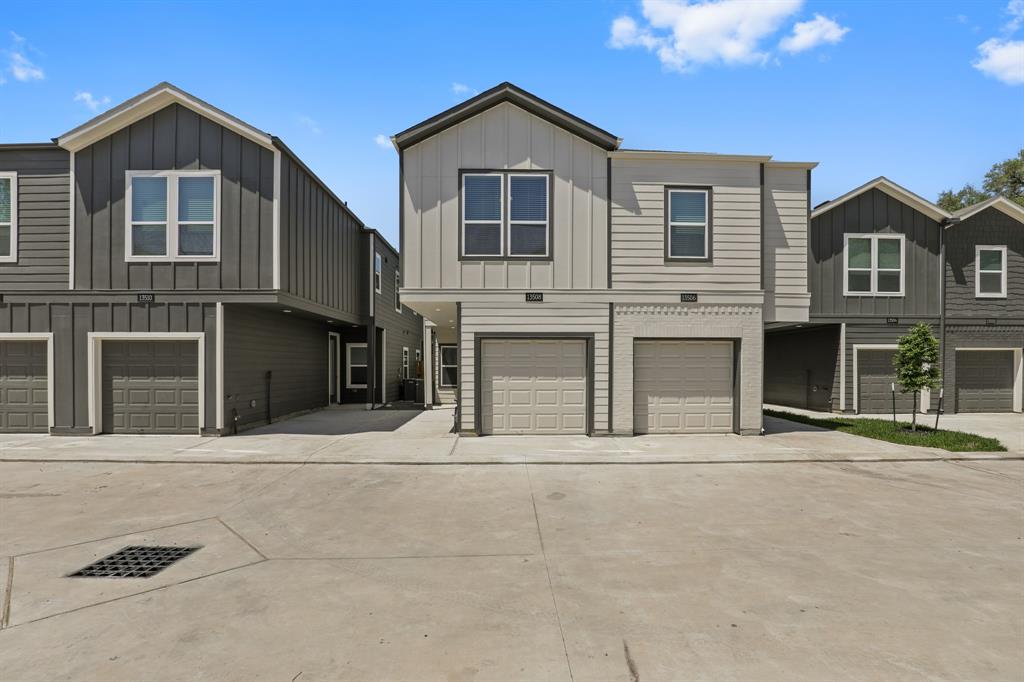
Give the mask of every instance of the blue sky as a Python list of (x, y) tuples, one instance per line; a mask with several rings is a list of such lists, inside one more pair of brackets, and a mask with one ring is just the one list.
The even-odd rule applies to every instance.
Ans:
[(624, 147), (763, 154), (786, 160), (816, 160), (814, 203), (833, 197), (882, 174), (931, 199), (942, 189), (979, 181), (991, 163), (1013, 156), (1024, 143), (1024, 0), (989, 2), (826, 2), (781, 0), (743, 5), (742, 0), (688, 4), (683, 0), (623, 2), (305, 3), (167, 3), (9, 4), (0, 20), (0, 143), (48, 140), (164, 79), (283, 139), (366, 221), (397, 243), (397, 154), (377, 141), (506, 79), (624, 138)]

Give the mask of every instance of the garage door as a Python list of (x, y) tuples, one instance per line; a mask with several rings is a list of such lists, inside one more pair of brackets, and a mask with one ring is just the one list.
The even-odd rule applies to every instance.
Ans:
[[(891, 384), (896, 380), (893, 364), (894, 350), (858, 350), (858, 412), (865, 414), (878, 414), (891, 413), (893, 408)], [(915, 405), (913, 395), (901, 393), (897, 384), (896, 401), (897, 413), (911, 413)]]
[(112, 433), (196, 433), (199, 428), (198, 402), (199, 394), (197, 341), (102, 341), (103, 432)]
[(1014, 372), (1012, 351), (956, 351), (956, 412), (1011, 412), (1013, 405), (1013, 390)]
[(0, 433), (47, 433), (48, 429), (47, 343), (43, 341), (0, 341)]
[(573, 339), (490, 339), (481, 342), (481, 434), (585, 434), (587, 430), (587, 354), (585, 341)]
[(733, 362), (733, 342), (724, 341), (636, 340), (634, 351), (634, 432), (639, 433), (728, 433), (734, 431)]

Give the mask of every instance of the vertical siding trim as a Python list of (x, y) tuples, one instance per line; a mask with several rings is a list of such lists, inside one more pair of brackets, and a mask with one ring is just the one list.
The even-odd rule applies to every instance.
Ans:
[[(612, 286), (612, 158), (607, 155), (607, 164), (606, 177), (607, 191), (606, 198), (607, 220), (606, 241), (607, 271), (606, 288), (611, 290)], [(611, 402), (609, 399), (609, 432), (611, 422), (610, 418), (611, 410), (610, 406)]]
[(840, 324), (840, 350), (839, 354), (840, 370), (840, 396), (839, 407), (840, 411), (846, 411), (846, 322)]
[[(759, 223), (760, 245), (760, 264), (759, 268), (760, 282), (760, 288), (763, 292), (765, 288), (765, 188), (765, 163), (759, 163), (759, 192), (760, 212)], [(773, 290), (775, 289), (773, 284)]]
[(216, 374), (215, 389), (216, 399), (215, 408), (216, 412), (215, 425), (218, 430), (224, 429), (224, 335), (225, 331), (224, 324), (224, 311), (222, 302), (216, 302), (216, 345), (215, 370)]
[(273, 169), (273, 206), (272, 229), (273, 253), (272, 259), (273, 265), (272, 285), (274, 289), (281, 289), (281, 246), (280, 223), (281, 201), (281, 172), (282, 154), (280, 150), (275, 147), (273, 151), (274, 156)]
[(612, 398), (613, 394), (614, 360), (615, 355), (614, 342), (614, 303), (609, 302), (608, 335), (608, 351), (607, 388), (608, 414), (607, 433), (612, 434), (613, 414), (613, 407), (614, 401)]
[(75, 175), (75, 151), (70, 151), (69, 180), (69, 242), (68, 246), (69, 256), (69, 289), (73, 290), (75, 287), (75, 184), (76, 180)]

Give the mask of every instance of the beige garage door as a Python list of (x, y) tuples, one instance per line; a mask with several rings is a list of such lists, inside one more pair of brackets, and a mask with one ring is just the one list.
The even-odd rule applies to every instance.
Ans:
[(634, 351), (634, 432), (639, 433), (728, 433), (733, 431), (733, 344), (729, 341), (675, 340), (636, 340)]
[(585, 434), (587, 430), (587, 358), (585, 341), (573, 339), (490, 339), (481, 341), (481, 434)]

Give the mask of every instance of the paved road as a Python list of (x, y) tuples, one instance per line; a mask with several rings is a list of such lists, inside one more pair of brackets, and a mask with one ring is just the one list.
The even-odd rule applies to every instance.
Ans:
[[(838, 680), (954, 679), (1019, 680), (1024, 674), (1024, 461), (971, 461), (583, 465), (579, 464), (393, 465), (316, 463), (300, 436), (294, 442), (307, 464), (238, 463), (0, 462), (0, 582), (5, 609), (0, 637), (0, 667), (6, 680), (96, 679), (339, 680), (674, 680), (683, 679)], [(65, 574), (128, 544), (203, 545), (196, 553), (150, 579), (65, 579)]]

